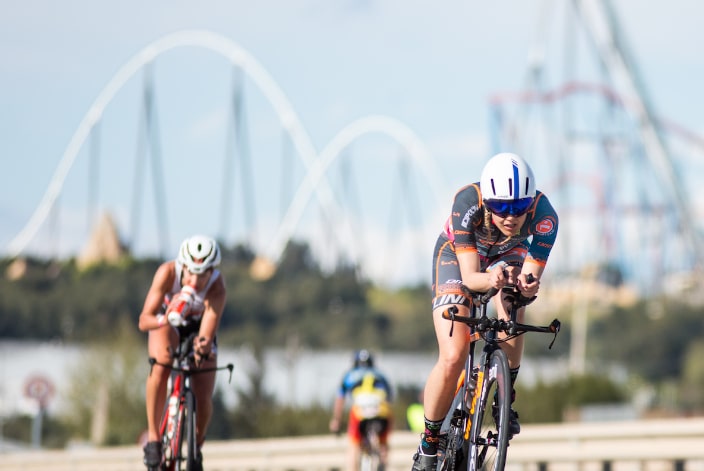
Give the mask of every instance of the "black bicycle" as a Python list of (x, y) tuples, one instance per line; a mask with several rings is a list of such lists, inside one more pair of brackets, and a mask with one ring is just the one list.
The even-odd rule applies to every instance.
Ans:
[(159, 431), (162, 443), (162, 461), (159, 467), (149, 469), (149, 471), (191, 471), (195, 469), (197, 457), (196, 428), (196, 398), (191, 388), (191, 377), (198, 374), (226, 369), (230, 370), (230, 382), (234, 367), (231, 363), (220, 367), (204, 368), (196, 369), (193, 341), (197, 336), (197, 332), (181, 335), (181, 340), (176, 350), (171, 352), (172, 364), (161, 364), (154, 358), (149, 358), (150, 366), (159, 365), (171, 369), (171, 374), (169, 378), (168, 399), (160, 423)]
[[(487, 304), (499, 290), (493, 289), (486, 293), (473, 292), (465, 287), (465, 292), (471, 300), (470, 317), (458, 316), (458, 307), (452, 306), (443, 313), (443, 317), (452, 322), (461, 322), (471, 327), (470, 347), (464, 370), (458, 382), (455, 398), (441, 430), (438, 469), (444, 471), (467, 470), (471, 471), (482, 470), (500, 471), (504, 469), (510, 437), (509, 420), (511, 400), (511, 381), (507, 356), (500, 347), (501, 343), (528, 332), (553, 333), (554, 337), (549, 346), (551, 349), (560, 329), (560, 322), (556, 319), (546, 326), (539, 326), (517, 323), (516, 318), (518, 309), (532, 302), (536, 298), (525, 298), (514, 285), (506, 285), (502, 290), (503, 297), (510, 303), (509, 320), (487, 317)], [(484, 343), (479, 359), (475, 363), (475, 347), (481, 339)], [(505, 337), (499, 338), (498, 333), (506, 333)]]

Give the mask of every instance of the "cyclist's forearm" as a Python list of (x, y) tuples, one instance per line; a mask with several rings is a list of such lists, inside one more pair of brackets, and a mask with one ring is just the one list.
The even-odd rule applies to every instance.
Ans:
[(212, 342), (216, 335), (219, 324), (219, 315), (211, 310), (212, 309), (207, 309), (204, 313), (201, 322), (199, 333), (199, 338), (204, 338), (208, 341)]
[(457, 254), (457, 257), (462, 278), (462, 283), (473, 291), (483, 292), (489, 290), (492, 286), (488, 272), (483, 274), (480, 270), (479, 255), (475, 252), (462, 252)]
[(341, 420), (343, 411), (344, 409), (344, 398), (342, 398), (338, 396), (339, 397), (336, 397), (333, 409), (333, 419), (337, 420)]

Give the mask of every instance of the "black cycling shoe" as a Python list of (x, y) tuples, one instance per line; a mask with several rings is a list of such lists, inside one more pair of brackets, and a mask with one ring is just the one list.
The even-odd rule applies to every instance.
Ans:
[(437, 455), (426, 455), (416, 452), (413, 457), (414, 461), (411, 471), (435, 471), (437, 466)]
[[(513, 408), (509, 408), (509, 417), (508, 426), (509, 438), (520, 433), (521, 427), (519, 421), (519, 415)], [(492, 405), (492, 415), (494, 419), (495, 423), (498, 423), (498, 417), (499, 411), (497, 405)]]
[(162, 446), (161, 442), (157, 441), (151, 441), (146, 444), (143, 449), (144, 453), (143, 461), (146, 467), (151, 471), (157, 471), (161, 464), (162, 454)]

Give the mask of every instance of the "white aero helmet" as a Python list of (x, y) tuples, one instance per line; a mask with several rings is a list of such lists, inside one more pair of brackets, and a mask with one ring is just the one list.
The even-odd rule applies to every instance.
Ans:
[(524, 159), (514, 153), (499, 153), (492, 157), (485, 165), (481, 175), (480, 186), (482, 197), (489, 200), (515, 200), (525, 198), (534, 198), (536, 193), (535, 179), (531, 169)]
[(510, 215), (519, 216), (527, 212), (532, 205), (536, 192), (535, 180), (530, 166), (518, 155), (511, 153), (499, 153), (492, 157), (485, 165), (481, 175), (480, 188), (485, 206), (493, 213), (501, 217), (506, 217)]
[(201, 274), (210, 268), (219, 265), (221, 260), (221, 253), (218, 243), (213, 239), (209, 237), (201, 235), (195, 235), (184, 240), (181, 244), (179, 251), (177, 260), (187, 268), (190, 273), (197, 274)]

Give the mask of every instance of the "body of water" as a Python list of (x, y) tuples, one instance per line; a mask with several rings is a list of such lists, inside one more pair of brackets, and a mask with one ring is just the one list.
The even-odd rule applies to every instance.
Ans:
[[(234, 349), (219, 346), (219, 358), (221, 364), (231, 363), (235, 365), (232, 381), (228, 383), (227, 371), (218, 374), (217, 388), (221, 388), (227, 405), (236, 405), (237, 389), (249, 390), (251, 373), (263, 367), (263, 387), (281, 403), (300, 406), (319, 404), (332, 407), (334, 396), (344, 373), (351, 366), (353, 351), (317, 351), (305, 349), (270, 349), (264, 353), (262, 365), (257, 362), (251, 350), (247, 348)], [(36, 413), (38, 402), (28, 396), (28, 386), (48, 382), (55, 391), (47, 406), (50, 413), (58, 412), (67, 406), (64, 396), (72, 370), (78, 368), (88, 352), (84, 347), (60, 343), (4, 340), (0, 342), (0, 414), (6, 416), (18, 413)], [(393, 387), (410, 386), (422, 388), (436, 358), (435, 353), (375, 352), (376, 366), (386, 374)], [(567, 358), (556, 358), (549, 361), (539, 361), (525, 359), (521, 368), (521, 381), (531, 383), (540, 378), (547, 381), (564, 376), (567, 370)], [(145, 348), (145, 377), (148, 370)]]

